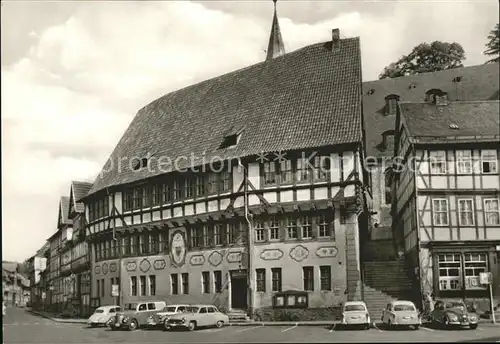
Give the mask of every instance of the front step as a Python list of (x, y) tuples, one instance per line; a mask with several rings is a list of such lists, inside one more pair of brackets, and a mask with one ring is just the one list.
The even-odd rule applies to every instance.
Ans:
[(251, 321), (250, 317), (248, 317), (245, 310), (235, 309), (232, 310), (227, 313), (230, 323), (240, 323), (249, 322)]

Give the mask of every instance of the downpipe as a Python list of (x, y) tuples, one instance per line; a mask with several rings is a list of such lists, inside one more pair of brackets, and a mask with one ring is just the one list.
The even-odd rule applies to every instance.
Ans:
[(238, 158), (238, 163), (241, 168), (243, 168), (244, 176), (244, 216), (247, 223), (248, 229), (248, 252), (247, 256), (248, 262), (248, 292), (249, 296), (248, 301), (248, 314), (250, 317), (252, 316), (254, 307), (253, 306), (254, 297), (253, 292), (253, 255), (253, 232), (248, 209), (248, 170), (241, 162)]

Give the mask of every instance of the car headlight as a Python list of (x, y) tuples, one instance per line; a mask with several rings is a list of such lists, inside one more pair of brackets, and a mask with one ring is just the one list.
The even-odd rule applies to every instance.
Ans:
[(471, 316), (468, 318), (472, 321), (476, 321), (477, 320), (476, 316)]
[(182, 318), (181, 321), (183, 323), (185, 323), (186, 319), (187, 318)]
[(453, 321), (458, 321), (458, 317), (454, 314), (449, 314), (448, 316), (449, 320), (455, 322)]
[(124, 318), (123, 318), (122, 322), (124, 323), (128, 322), (129, 318), (130, 317), (126, 317)]

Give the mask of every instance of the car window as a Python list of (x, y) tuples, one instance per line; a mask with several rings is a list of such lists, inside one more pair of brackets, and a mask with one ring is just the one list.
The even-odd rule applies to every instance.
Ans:
[(186, 307), (186, 311), (189, 312), (194, 313), (198, 313), (199, 308), (197, 307)]
[(136, 303), (132, 303), (130, 304), (126, 304), (124, 308), (126, 310), (131, 310), (135, 311), (136, 310), (138, 305)]
[(102, 309), (96, 309), (94, 313), (104, 313), (104, 310)]
[(415, 309), (413, 305), (395, 305), (394, 307), (394, 311), (415, 311)]
[(116, 309), (116, 312), (120, 312), (121, 310), (121, 308), (120, 307), (116, 307), (115, 311)]
[(461, 302), (448, 302), (448, 304), (447, 302), (445, 306), (448, 310), (448, 308), (459, 308), (464, 309), (465, 307), (465, 305)]
[(138, 310), (139, 311), (144, 311), (148, 308), (146, 308), (146, 304), (140, 304)]
[(109, 313), (115, 313), (115, 309), (113, 308), (112, 307), (109, 311)]
[(156, 307), (155, 303), (148, 303), (147, 306), (148, 310), (155, 310), (156, 308)]
[(184, 312), (186, 309), (186, 307), (184, 306), (180, 306), (177, 308), (177, 312)]
[(167, 312), (172, 313), (176, 312), (176, 307), (168, 306), (170, 307), (164, 307), (162, 310), (163, 312)]
[(208, 307), (207, 310), (208, 308), (208, 313), (215, 313), (215, 311), (213, 307)]
[(199, 313), (207, 313), (207, 311), (205, 307), (204, 307), (200, 309)]
[(344, 309), (344, 311), (366, 311), (366, 309), (364, 305), (346, 305)]

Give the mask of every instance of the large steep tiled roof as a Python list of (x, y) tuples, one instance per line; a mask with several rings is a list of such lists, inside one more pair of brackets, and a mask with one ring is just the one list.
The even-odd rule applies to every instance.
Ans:
[(61, 196), (59, 206), (59, 214), (58, 225), (65, 224), (72, 224), (71, 219), (70, 221), (68, 217), (69, 211), (69, 206), (70, 200), (68, 196)]
[[(425, 92), (431, 89), (440, 89), (448, 94), (450, 100), (489, 100), (500, 99), (499, 94), (500, 85), (499, 74), (499, 63), (460, 68), (397, 78), (363, 82), (363, 108), (366, 133), (366, 144), (367, 156), (391, 156), (394, 151), (378, 149), (382, 139), (382, 133), (388, 130), (393, 130), (395, 126), (395, 116), (388, 116), (384, 113), (385, 97), (392, 94), (400, 95), (400, 101), (413, 102), (420, 102), (424, 100)], [(457, 77), (461, 77), (459, 82), (454, 82)]]
[(71, 182), (70, 199), (69, 213), (72, 211), (71, 207), (74, 203), (74, 211), (78, 213), (84, 213), (84, 204), (77, 201), (86, 196), (92, 187), (92, 183), (89, 182), (73, 181)]
[(440, 106), (430, 103), (401, 103), (400, 106), (402, 119), (411, 137), (431, 138), (434, 137), (478, 137), (497, 136), (496, 141), (500, 140), (500, 112), (499, 101), (459, 101)]
[[(349, 143), (357, 143), (362, 141), (361, 116), (361, 66), (359, 37), (340, 40), (338, 49), (332, 50), (332, 42), (311, 45), (280, 57), (202, 82), (166, 95), (154, 101), (139, 111), (115, 148), (110, 158), (116, 165), (110, 170), (108, 162), (88, 194), (94, 193), (109, 186), (133, 182), (174, 170), (164, 168), (160, 171), (157, 167), (157, 159), (167, 157), (173, 160), (182, 156), (188, 157), (188, 161), (180, 160), (177, 169), (201, 164), (203, 153), (207, 162), (214, 156), (224, 159), (251, 156), (264, 152), (310, 148)], [(118, 172), (116, 161), (121, 157), (142, 157), (151, 152), (156, 159), (151, 159), (151, 168), (133, 172), (126, 162)], [(243, 130), (236, 148), (218, 149), (223, 140), (223, 136)], [(191, 155), (197, 157), (191, 162)]]

